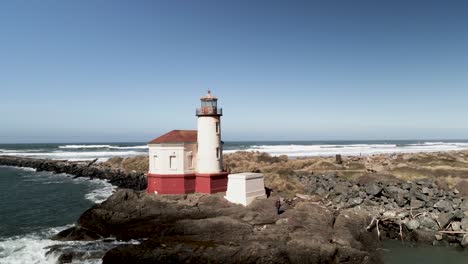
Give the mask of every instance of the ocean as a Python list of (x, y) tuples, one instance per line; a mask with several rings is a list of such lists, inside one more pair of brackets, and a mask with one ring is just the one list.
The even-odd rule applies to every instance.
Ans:
[[(337, 154), (348, 155), (365, 155), (380, 154), (447, 151), (468, 149), (468, 140), (434, 140), (430, 141), (408, 140), (390, 140), (386, 141), (267, 141), (225, 142), (224, 147), (224, 153), (231, 153), (242, 150), (245, 151), (258, 151), (268, 153), (275, 156), (284, 155), (291, 157), (332, 156)], [(117, 156), (125, 157), (141, 155), (146, 155), (148, 147), (145, 143), (88, 143), (84, 144), (76, 143), (63, 143), (61, 144), (0, 144), (0, 155), (73, 160), (73, 161), (90, 160), (97, 158), (102, 161)]]
[[(0, 166), (0, 264), (31, 264), (56, 263), (58, 256), (56, 252), (48, 253), (50, 249), (58, 247), (64, 249), (70, 248), (81, 249), (87, 252), (98, 251), (122, 242), (61, 242), (49, 240), (50, 236), (73, 225), (82, 212), (105, 199), (112, 194), (114, 187), (105, 181), (80, 178), (75, 179), (70, 175), (45, 172), (38, 172), (33, 169)], [(232, 153), (240, 150), (265, 152), (275, 156), (286, 155), (290, 157), (329, 156), (337, 154), (348, 155), (368, 155), (386, 153), (430, 152), (468, 149), (468, 141), (459, 140), (453, 141), (294, 141), (272, 142), (224, 142), (224, 153)], [(92, 160), (97, 158), (101, 161), (117, 156), (127, 157), (147, 154), (147, 146), (143, 143), (66, 143), (62, 144), (0, 144), (0, 155), (73, 160)], [(434, 250), (430, 248), (421, 248), (417, 250), (390, 243), (384, 252), (386, 263), (435, 263), (439, 263), (438, 258), (429, 257)], [(437, 251), (439, 256), (450, 261), (444, 263), (468, 263), (467, 251), (458, 251), (447, 247)], [(98, 257), (82, 263), (101, 263)]]

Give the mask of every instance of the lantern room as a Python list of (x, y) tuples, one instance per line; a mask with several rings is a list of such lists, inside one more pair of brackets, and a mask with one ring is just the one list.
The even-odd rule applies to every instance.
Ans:
[(208, 94), (202, 97), (201, 98), (201, 107), (197, 109), (196, 110), (196, 115), (199, 116), (222, 116), (222, 108), (218, 108), (217, 105), (217, 101), (218, 99), (214, 96), (212, 94), (210, 90), (208, 90)]

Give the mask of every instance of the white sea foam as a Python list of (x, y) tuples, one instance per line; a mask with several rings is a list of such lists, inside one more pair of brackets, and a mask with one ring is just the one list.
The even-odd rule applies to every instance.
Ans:
[(109, 196), (111, 196), (117, 187), (104, 180), (103, 180), (94, 179), (90, 181), (95, 185), (97, 185), (97, 188), (96, 188), (89, 193), (85, 195), (85, 198), (95, 203), (101, 203), (106, 200)]
[(23, 236), (18, 236), (4, 239), (0, 239), (0, 263), (17, 264), (28, 264), (32, 263), (39, 264), (49, 264), (56, 263), (59, 256), (52, 254), (47, 254), (48, 250), (47, 247), (62, 243), (60, 242), (51, 240), (47, 238), (70, 226), (55, 228), (48, 229), (44, 231)]
[(60, 146), (57, 148), (64, 149), (100, 149), (104, 148), (109, 149), (148, 149), (148, 146), (144, 145), (138, 146), (128, 146), (120, 147), (122, 146), (104, 145), (62, 145), (64, 146)]
[[(73, 178), (73, 176), (65, 173), (55, 174), (52, 172), (47, 171), (43, 171), (32, 174), (28, 174), (22, 175), (23, 180), (21, 181), (28, 182), (36, 182), (39, 184), (57, 184), (69, 182), (77, 184), (85, 184), (90, 186), (90, 192), (85, 194), (85, 198), (95, 203), (101, 203), (111, 196), (117, 187), (112, 185), (107, 180), (97, 179), (91, 179), (84, 177)], [(25, 172), (35, 171), (35, 169), (15, 167), (20, 170), (24, 170)]]
[[(104, 252), (113, 247), (124, 244), (129, 244), (136, 245), (141, 242), (134, 240), (127, 242), (114, 241), (110, 242), (98, 241), (87, 242), (77, 241), (72, 241), (64, 242), (47, 239), (50, 237), (65, 229), (72, 227), (74, 225), (67, 225), (67, 226), (55, 228), (51, 228), (38, 232), (22, 236), (18, 236), (7, 238), (0, 238), (0, 263), (5, 264), (53, 264), (57, 263), (61, 250), (67, 250), (72, 249), (75, 251), (88, 252)], [(102, 260), (97, 258), (95, 258), (72, 261), (72, 263), (89, 264), (93, 264), (102, 263)], [(59, 249), (55, 251), (49, 250), (51, 246), (57, 247)]]
[(366, 155), (381, 154), (404, 153), (431, 152), (458, 150), (463, 150), (468, 149), (468, 143), (455, 143), (433, 142), (426, 142), (419, 144), (412, 144), (400, 146), (393, 144), (362, 144), (340, 145), (255, 145), (247, 149), (229, 150), (223, 151), (226, 153), (231, 153), (239, 151), (256, 151), (268, 153), (274, 156), (286, 155), (290, 157), (326, 156), (332, 156), (337, 154), (348, 155)]

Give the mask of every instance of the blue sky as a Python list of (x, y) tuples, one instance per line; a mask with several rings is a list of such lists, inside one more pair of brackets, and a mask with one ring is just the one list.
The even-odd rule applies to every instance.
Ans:
[(145, 141), (172, 129), (196, 129), (194, 110), (199, 104), (199, 97), (209, 89), (220, 98), (220, 105), (224, 108), (223, 135), (225, 140), (312, 140), (337, 139), (468, 139), (468, 3), (464, 1), (187, 1), (127, 1), (105, 0), (61, 1), (0, 1), (0, 142), (62, 142)]

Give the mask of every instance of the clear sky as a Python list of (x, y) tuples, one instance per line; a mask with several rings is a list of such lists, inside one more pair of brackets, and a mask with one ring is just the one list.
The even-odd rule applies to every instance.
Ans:
[(199, 97), (211, 89), (224, 109), (223, 134), (225, 140), (312, 140), (337, 139), (468, 139), (468, 1), (358, 1), (273, 1), (186, 1), (84, 0), (80, 1), (48, 0), (0, 1), (0, 142), (57, 142), (146, 141), (172, 129), (196, 129), (194, 110), (199, 104)]

